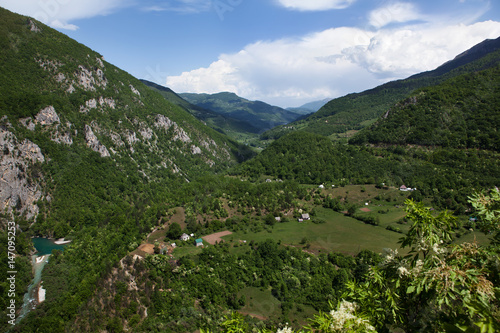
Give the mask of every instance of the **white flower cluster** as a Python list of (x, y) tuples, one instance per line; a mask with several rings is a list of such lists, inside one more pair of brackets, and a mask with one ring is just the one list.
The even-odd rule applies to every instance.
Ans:
[[(445, 248), (441, 248), (439, 244), (438, 243), (434, 243), (432, 247), (432, 251), (437, 254), (438, 254), (438, 255), (446, 252), (446, 249)], [(441, 242), (442, 244), (442, 241)]]
[(409, 263), (405, 260), (402, 260), (399, 267), (397, 269), (397, 273), (400, 278), (409, 277), (416, 277), (421, 273), (424, 263), (420, 258), (416, 262), (414, 267), (412, 268)]
[(396, 250), (394, 250), (389, 248), (385, 248), (384, 251), (384, 261), (380, 264), (383, 266), (387, 265), (391, 263), (397, 258), (398, 254), (397, 248)]
[(342, 301), (337, 310), (333, 310), (329, 313), (335, 321), (331, 324), (331, 329), (335, 332), (343, 332), (347, 329), (354, 328), (363, 328), (367, 331), (375, 331), (375, 328), (369, 324), (367, 320), (362, 319), (358, 317), (354, 314), (357, 307), (356, 303), (344, 301)]
[(418, 261), (417, 259), (415, 266), (411, 271), (412, 275), (416, 275), (415, 276), (420, 274), (422, 270), (424, 262), (423, 261), (419, 259)]
[(406, 267), (402, 266), (397, 269), (397, 274), (398, 272), (399, 277), (405, 277), (410, 275), (411, 274), (409, 270)]
[(293, 329), (287, 326), (286, 326), (283, 328), (278, 329), (276, 333), (293, 333)]
[(421, 238), (417, 244), (416, 248), (417, 252), (424, 252), (428, 250), (428, 245), (425, 238)]

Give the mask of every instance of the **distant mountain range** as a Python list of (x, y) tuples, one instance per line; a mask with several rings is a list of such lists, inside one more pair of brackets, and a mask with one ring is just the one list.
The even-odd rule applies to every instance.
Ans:
[(167, 87), (145, 80), (141, 80), (144, 84), (160, 93), (168, 101), (181, 107), (200, 120), (204, 122), (209, 126), (220, 132), (227, 134), (231, 137), (236, 138), (242, 134), (256, 135), (264, 130), (255, 126), (249, 122), (226, 114), (222, 114), (209, 109), (198, 106), (189, 102)]
[(298, 107), (292, 107), (286, 108), (287, 110), (305, 115), (313, 113), (317, 111), (327, 103), (331, 100), (331, 98), (327, 98), (322, 100), (310, 102)]
[(182, 98), (195, 105), (204, 109), (208, 109), (225, 116), (247, 122), (249, 126), (257, 128), (262, 132), (277, 126), (289, 123), (299, 118), (302, 114), (294, 112), (275, 106), (270, 105), (261, 101), (250, 101), (229, 92), (222, 92), (214, 94), (203, 94), (183, 93), (179, 94)]

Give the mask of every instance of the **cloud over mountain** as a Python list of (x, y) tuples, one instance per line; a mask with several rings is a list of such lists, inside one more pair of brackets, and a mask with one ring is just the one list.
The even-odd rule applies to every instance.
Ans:
[[(416, 24), (387, 29), (372, 30), (349, 27), (334, 28), (296, 38), (289, 38), (252, 43), (235, 53), (222, 55), (208, 67), (200, 68), (174, 76), (167, 77), (166, 85), (177, 91), (188, 92), (204, 92), (231, 91), (250, 99), (259, 99), (282, 106), (289, 106), (327, 97), (337, 97), (355, 91), (361, 91), (392, 79), (403, 78), (419, 72), (433, 69), (469, 48), (487, 38), (497, 38), (500, 34), (500, 22), (488, 21), (468, 25), (460, 24)], [(408, 20), (415, 17), (407, 15)]]

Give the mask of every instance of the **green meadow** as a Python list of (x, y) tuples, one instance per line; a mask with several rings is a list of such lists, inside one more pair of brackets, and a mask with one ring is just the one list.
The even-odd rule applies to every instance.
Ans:
[(366, 249), (379, 253), (385, 248), (398, 248), (397, 242), (402, 235), (380, 227), (369, 225), (326, 208), (318, 207), (316, 210), (316, 218), (325, 222), (317, 224), (310, 221), (299, 222), (295, 219), (288, 222), (277, 223), (270, 229), (254, 233), (243, 231), (239, 231), (227, 236), (223, 237), (226, 241), (252, 241), (259, 242), (268, 239), (272, 239), (286, 245), (303, 247), (307, 250), (314, 253), (323, 252), (327, 253), (332, 251), (355, 254), (361, 250)]

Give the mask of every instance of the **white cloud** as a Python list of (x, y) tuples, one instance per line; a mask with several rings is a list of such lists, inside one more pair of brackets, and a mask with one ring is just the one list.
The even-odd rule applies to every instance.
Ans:
[(278, 4), (288, 9), (302, 11), (319, 11), (335, 9), (342, 9), (348, 7), (353, 4), (357, 0), (277, 0)]
[(487, 21), (470, 25), (456, 24), (457, 25), (429, 26), (423, 29), (416, 29), (416, 27), (408, 27), (398, 30), (381, 30), (372, 38), (368, 47), (356, 47), (345, 49), (343, 53), (349, 57), (354, 62), (361, 65), (369, 71), (382, 77), (405, 77), (423, 71), (433, 69), (487, 38), (498, 38), (500, 34), (500, 22)]
[(414, 20), (420, 20), (425, 18), (421, 15), (415, 5), (411, 3), (396, 2), (380, 8), (373, 10), (369, 15), (369, 24), (377, 28), (383, 27), (391, 23), (401, 23), (408, 22)]
[(487, 21), (470, 25), (457, 24), (449, 25), (433, 25), (429, 24), (374, 31), (346, 27), (330, 29), (295, 39), (284, 39), (250, 44), (237, 53), (220, 55), (219, 59), (206, 68), (201, 68), (175, 76), (168, 76), (165, 84), (175, 91), (182, 92), (213, 93), (223, 91), (230, 91), (249, 99), (257, 99), (281, 106), (295, 106), (314, 100), (337, 97), (349, 93), (365, 90), (392, 79), (403, 78), (416, 73), (433, 69), (487, 38), (497, 38), (500, 34), (500, 22)]
[(120, 8), (131, 5), (132, 0), (87, 0), (83, 1), (77, 0), (4, 0), (0, 0), (0, 6), (23, 15), (31, 16), (55, 28), (74, 30), (78, 27), (68, 22), (79, 19), (88, 18), (100, 15), (107, 15)]

